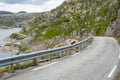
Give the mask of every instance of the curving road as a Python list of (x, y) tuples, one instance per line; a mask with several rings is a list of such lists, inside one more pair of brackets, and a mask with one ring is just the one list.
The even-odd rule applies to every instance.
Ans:
[(119, 46), (115, 39), (114, 39), (110, 37), (94, 37), (94, 41), (91, 46), (90, 46), (84, 50), (69, 57), (65, 59), (58, 61), (42, 66), (37, 66), (37, 67), (32, 69), (28, 71), (23, 72), (18, 74), (17, 75), (10, 78), (7, 80), (112, 80), (113, 75), (117, 67), (118, 61), (119, 60), (118, 57), (120, 52), (119, 51)]

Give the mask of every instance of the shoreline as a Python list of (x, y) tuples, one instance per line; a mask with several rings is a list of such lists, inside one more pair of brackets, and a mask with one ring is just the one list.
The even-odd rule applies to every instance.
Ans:
[[(5, 42), (5, 44), (10, 43), (15, 43), (17, 41), (14, 39), (12, 39), (8, 37), (13, 33), (18, 33), (23, 29), (21, 28), (13, 28), (1, 29), (0, 27), (1, 35), (2, 36), (4, 37), (0, 38), (2, 39), (0, 40)], [(17, 50), (16, 49), (15, 50), (13, 46), (7, 46), (0, 44), (0, 51), (1, 53), (10, 54), (15, 54), (13, 53)], [(3, 34), (4, 32), (5, 34)], [(5, 35), (5, 37), (3, 36)]]

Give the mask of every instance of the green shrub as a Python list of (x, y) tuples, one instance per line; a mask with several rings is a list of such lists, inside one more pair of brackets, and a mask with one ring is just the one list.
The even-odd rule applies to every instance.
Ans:
[(120, 44), (120, 38), (116, 37), (115, 38)]
[(14, 44), (10, 43), (6, 43), (5, 46), (12, 46)]
[(18, 47), (21, 52), (24, 52), (28, 50), (29, 48), (27, 46), (20, 44), (13, 44), (13, 46)]
[(35, 63), (32, 61), (26, 61), (28, 62), (17, 63), (14, 67), (15, 70), (28, 68), (29, 67), (35, 66)]
[(15, 33), (14, 33), (9, 37), (12, 38), (17, 39), (19, 36), (19, 34)]
[(3, 72), (8, 72), (9, 70), (9, 66), (6, 66), (3, 70)]
[(116, 75), (116, 80), (120, 80), (120, 73), (118, 73), (117, 77)]
[(48, 28), (45, 35), (44, 34), (45, 39), (51, 39), (56, 36), (63, 34), (63, 29), (59, 28), (49, 27), (51, 28)]
[(68, 18), (63, 18), (64, 23), (65, 22), (69, 22), (71, 20)]

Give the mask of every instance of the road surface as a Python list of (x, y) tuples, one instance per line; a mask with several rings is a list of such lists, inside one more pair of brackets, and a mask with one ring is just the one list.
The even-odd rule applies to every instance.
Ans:
[(38, 66), (28, 71), (22, 72), (6, 80), (113, 80), (110, 78), (112, 78), (117, 67), (119, 55), (119, 46), (115, 39), (114, 39), (110, 37), (94, 37), (94, 41), (91, 46), (90, 46), (84, 50), (69, 57), (65, 59), (59, 61), (53, 62), (49, 64), (42, 66)]

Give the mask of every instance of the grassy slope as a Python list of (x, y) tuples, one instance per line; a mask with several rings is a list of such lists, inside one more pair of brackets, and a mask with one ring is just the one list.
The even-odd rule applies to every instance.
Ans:
[[(84, 29), (94, 30), (94, 35), (103, 35), (112, 20), (116, 19), (117, 14), (117, 10), (118, 6), (113, 2), (116, 0), (106, 0), (105, 2), (101, 0), (96, 0), (94, 1), (88, 0), (89, 2), (88, 6), (87, 8), (83, 7), (86, 6), (83, 4), (84, 2), (80, 0), (73, 0), (70, 2), (65, 2), (60, 6), (50, 12), (44, 13), (42, 17), (37, 18), (31, 23), (29, 23), (30, 28), (31, 29), (27, 30), (24, 29), (22, 33), (27, 35), (33, 32), (36, 32), (37, 34), (36, 38), (41, 37), (41, 36), (45, 38), (41, 38), (44, 40), (47, 39), (51, 39), (56, 36), (60, 35), (69, 36), (73, 36), (72, 33), (74, 31), (80, 32), (83, 28)], [(42, 33), (43, 31), (47, 33), (44, 34)], [(86, 9), (87, 11), (88, 12), (84, 13)], [(37, 39), (38, 41), (41, 39)], [(95, 10), (95, 14), (94, 12)]]
[(97, 35), (99, 36), (104, 35), (104, 33), (108, 27), (110, 23), (110, 22), (115, 20), (117, 16), (117, 11), (119, 6), (118, 5), (118, 1), (116, 0), (88, 0), (88, 3), (86, 7), (85, 2), (84, 0), (72, 0), (68, 2), (65, 2), (60, 6), (53, 10), (49, 12), (42, 13), (41, 17), (38, 17), (31, 22), (29, 23), (29, 27), (24, 28), (21, 33), (29, 37), (31, 34), (35, 34), (35, 36), (31, 39), (31, 43), (35, 45), (39, 43), (49, 39), (53, 39), (56, 36), (63, 36), (66, 38), (73, 38), (75, 37), (73, 33), (75, 30), (77, 34), (78, 35), (84, 35), (80, 33), (82, 32), (80, 31), (84, 30), (88, 32), (92, 32), (93, 35)]

